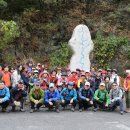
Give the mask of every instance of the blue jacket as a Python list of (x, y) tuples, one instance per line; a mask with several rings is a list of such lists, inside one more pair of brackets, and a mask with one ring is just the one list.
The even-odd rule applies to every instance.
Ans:
[(49, 99), (52, 99), (52, 101), (56, 101), (60, 99), (59, 91), (56, 89), (55, 89), (52, 94), (50, 91), (51, 90), (47, 90), (45, 93), (45, 102), (49, 102)]
[(94, 96), (94, 93), (92, 89), (90, 88), (87, 90), (83, 88), (81, 90), (80, 88), (79, 94), (79, 98), (83, 100), (86, 100), (86, 98), (90, 98), (88, 99), (93, 100)]
[(0, 89), (0, 99), (2, 99), (2, 102), (5, 102), (10, 99), (10, 94), (9, 90), (6, 86), (2, 89)]
[(77, 93), (75, 89), (74, 88), (69, 91), (68, 88), (65, 88), (61, 91), (60, 96), (61, 101), (62, 99), (70, 101), (72, 99), (76, 100), (77, 98)]

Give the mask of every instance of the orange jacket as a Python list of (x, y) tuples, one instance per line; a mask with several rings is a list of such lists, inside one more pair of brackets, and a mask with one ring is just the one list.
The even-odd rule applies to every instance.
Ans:
[(4, 81), (6, 86), (9, 87), (11, 86), (11, 76), (10, 72), (3, 72), (2, 80)]
[[(130, 91), (130, 79), (128, 82), (128, 91)], [(124, 81), (124, 90), (126, 87), (126, 78)]]

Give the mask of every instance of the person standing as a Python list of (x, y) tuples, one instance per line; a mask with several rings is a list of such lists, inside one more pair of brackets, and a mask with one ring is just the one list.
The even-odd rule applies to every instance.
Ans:
[(130, 70), (126, 70), (127, 76), (124, 81), (124, 88), (126, 101), (126, 112), (129, 112), (130, 114)]

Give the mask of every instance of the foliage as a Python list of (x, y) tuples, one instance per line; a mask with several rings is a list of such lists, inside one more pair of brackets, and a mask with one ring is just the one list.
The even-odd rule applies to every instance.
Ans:
[(19, 36), (20, 35), (18, 26), (17, 26), (16, 22), (12, 21), (6, 21), (0, 20), (0, 35), (1, 33), (0, 38), (0, 49), (2, 49), (6, 48), (9, 43), (13, 41), (13, 39)]
[(128, 43), (128, 38), (124, 37), (122, 37), (110, 36), (105, 38), (100, 32), (99, 32), (98, 31), (95, 43), (95, 58), (98, 63), (100, 67), (104, 68), (108, 68), (109, 66), (109, 62), (110, 64), (111, 60), (113, 60), (118, 53), (118, 51), (122, 46), (126, 46)]
[(7, 7), (7, 2), (3, 1), (5, 0), (0, 0), (0, 9), (3, 9)]
[(52, 66), (56, 66), (60, 67), (67, 66), (69, 64), (71, 55), (72, 53), (67, 43), (62, 43), (60, 48), (54, 52), (50, 55), (50, 65)]

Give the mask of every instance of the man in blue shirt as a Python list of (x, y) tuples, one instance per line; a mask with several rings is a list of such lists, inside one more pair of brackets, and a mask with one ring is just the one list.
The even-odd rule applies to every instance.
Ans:
[(87, 82), (85, 83), (85, 87), (80, 89), (79, 92), (79, 111), (82, 112), (82, 108), (83, 106), (85, 110), (86, 109), (92, 106), (93, 105), (93, 101), (94, 93), (92, 89), (90, 88), (90, 84), (91, 83)]
[(74, 88), (74, 83), (72, 82), (68, 82), (68, 87), (63, 89), (60, 94), (61, 102), (62, 100), (61, 104), (64, 109), (67, 104), (71, 105), (71, 111), (73, 111), (74, 113), (77, 102), (77, 93), (75, 89)]
[(49, 108), (49, 110), (54, 108), (52, 107), (55, 107), (56, 112), (59, 113), (59, 103), (60, 97), (59, 92), (56, 88), (55, 90), (55, 86), (54, 83), (50, 83), (49, 86), (49, 91), (48, 89), (45, 93), (45, 106)]
[(6, 87), (4, 81), (0, 80), (0, 105), (2, 108), (2, 112), (8, 112), (8, 110), (6, 110), (7, 106), (9, 105), (10, 95), (9, 89)]

